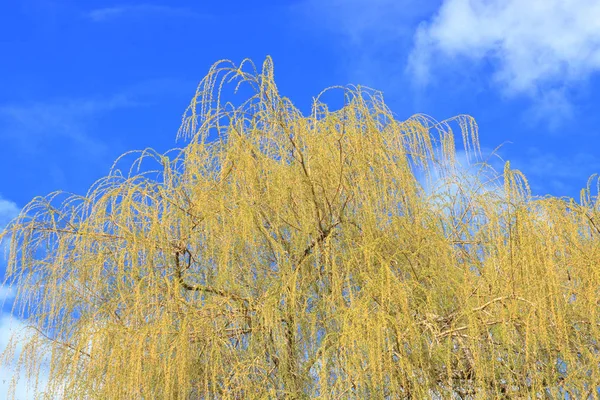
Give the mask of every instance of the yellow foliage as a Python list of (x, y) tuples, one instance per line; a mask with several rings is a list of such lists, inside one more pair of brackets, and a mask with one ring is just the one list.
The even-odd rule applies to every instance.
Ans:
[[(452, 123), (458, 123), (468, 156), (479, 156), (477, 126), (471, 117), (462, 115), (441, 123), (421, 114), (397, 122), (377, 91), (361, 87), (343, 87), (344, 107), (332, 112), (316, 97), (311, 114), (306, 117), (276, 89), (271, 58), (267, 58), (260, 74), (247, 59), (238, 67), (227, 61), (215, 64), (201, 83), (182, 121), (179, 135), (188, 145), (163, 156), (146, 149), (125, 175), (116, 166), (84, 196), (65, 197), (59, 192), (32, 201), (2, 235), (11, 238), (7, 278), (18, 288), (17, 305), (37, 334), (21, 339), (30, 350), (20, 363), (37, 371), (39, 354), (49, 352), (51, 371), (47, 395), (70, 399), (100, 399), (425, 398), (457, 395), (475, 398), (531, 398), (563, 387), (583, 396), (600, 383), (599, 354), (600, 210), (598, 199), (584, 189), (580, 205), (569, 199), (531, 197), (524, 175), (505, 164), (504, 185), (483, 179), (491, 170), (484, 161), (468, 180), (457, 166)], [(222, 88), (231, 81), (251, 86), (255, 94), (240, 106), (222, 103)], [(149, 157), (159, 166), (154, 172), (139, 167)], [(436, 179), (449, 183), (429, 191)], [(8, 346), (4, 358), (10, 359), (15, 346)]]

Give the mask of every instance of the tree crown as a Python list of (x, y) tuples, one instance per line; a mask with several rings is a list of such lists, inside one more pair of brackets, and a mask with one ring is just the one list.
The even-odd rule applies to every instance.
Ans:
[[(433, 394), (490, 397), (528, 395), (556, 390), (561, 385), (583, 393), (600, 381), (598, 343), (600, 320), (598, 306), (600, 207), (588, 184), (579, 204), (570, 199), (532, 198), (525, 177), (506, 162), (502, 177), (481, 160), (475, 120), (465, 114), (440, 123), (422, 114), (398, 122), (375, 90), (351, 86), (343, 88), (344, 106), (332, 112), (316, 97), (310, 115), (305, 116), (277, 91), (270, 57), (260, 72), (246, 59), (239, 67), (227, 61), (215, 64), (200, 84), (183, 118), (178, 137), (188, 141), (184, 148), (162, 155), (150, 149), (141, 152), (127, 174), (120, 170), (123, 159), (83, 197), (56, 192), (33, 200), (1, 235), (11, 238), (7, 277), (16, 287), (18, 308), (36, 334), (21, 337), (24, 353), (19, 362), (38, 372), (41, 353), (51, 358), (47, 393), (75, 399), (170, 398), (176, 399), (313, 397), (332, 398), (427, 397)], [(239, 106), (222, 103), (222, 88), (232, 82), (251, 87), (255, 94)], [(475, 160), (468, 174), (457, 163), (452, 124), (459, 126), (467, 155)], [(155, 162), (157, 169), (139, 168), (148, 158)], [(13, 357), (16, 341), (4, 353), (6, 361)], [(557, 359), (568, 365), (566, 372), (557, 367)]]

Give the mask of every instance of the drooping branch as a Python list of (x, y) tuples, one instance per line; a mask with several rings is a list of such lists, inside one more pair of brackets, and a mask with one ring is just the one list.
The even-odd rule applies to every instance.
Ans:
[(327, 228), (323, 229), (323, 230), (319, 237), (311, 241), (311, 242), (304, 250), (298, 260), (295, 264), (298, 266), (302, 264), (305, 259), (311, 254), (313, 250), (316, 246), (321, 244), (327, 239), (334, 229), (336, 227), (341, 223), (338, 221), (332, 225)]
[(28, 328), (33, 329), (43, 336), (45, 338), (52, 342), (57, 344), (60, 346), (65, 347), (73, 351), (78, 352), (87, 357), (91, 359), (92, 357), (89, 353), (83, 350), (79, 349), (75, 347), (71, 344), (67, 342), (51, 337), (47, 334), (37, 327), (29, 324)]
[[(186, 282), (183, 275), (183, 270), (181, 264), (180, 258), (183, 253), (188, 253), (189, 256), (189, 250), (186, 249), (184, 252), (178, 251), (175, 254), (175, 263), (176, 267), (175, 269), (176, 277), (180, 285), (185, 289), (189, 291), (193, 291), (209, 293), (234, 300), (243, 304), (248, 304), (248, 299), (234, 293), (208, 285), (193, 285)], [(189, 259), (188, 257), (188, 264), (185, 269), (187, 270), (191, 265), (191, 254)]]

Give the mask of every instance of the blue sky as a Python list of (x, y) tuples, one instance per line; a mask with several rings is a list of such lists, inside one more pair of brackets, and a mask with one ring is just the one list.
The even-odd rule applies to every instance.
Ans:
[(113, 2), (94, 0), (23, 0), (0, 5), (0, 196), (0, 228), (32, 198), (58, 189), (83, 194), (95, 180), (105, 175), (115, 159), (125, 151), (150, 147), (162, 152), (185, 143), (175, 141), (181, 117), (198, 84), (213, 63), (223, 58), (237, 62), (250, 57), (259, 66), (268, 54), (273, 57), (279, 90), (307, 113), (313, 96), (329, 86), (353, 83), (378, 88), (400, 120), (420, 112), (441, 120), (460, 114), (471, 114), (478, 122), (482, 149), (488, 152), (507, 141), (498, 154), (527, 175), (534, 194), (576, 197), (592, 173), (600, 173), (600, 28), (600, 0), (390, 0), (200, 1)]
[(382, 90), (390, 107), (402, 120), (415, 113), (425, 113), (439, 120), (463, 113), (473, 115), (479, 124), (482, 146), (489, 151), (509, 140), (499, 153), (528, 176), (535, 194), (576, 196), (591, 174), (600, 171), (600, 118), (594, 105), (599, 104), (600, 28), (588, 7), (600, 8), (597, 1), (530, 0), (526, 5), (516, 1), (310, 0), (283, 2), (184, 2), (133, 2), (24, 0), (5, 4), (0, 15), (0, 49), (5, 59), (0, 68), (0, 197), (22, 208), (32, 197), (60, 189), (81, 194), (93, 181), (106, 174), (113, 160), (127, 150), (152, 147), (161, 151), (184, 144), (174, 142), (180, 118), (198, 83), (213, 62), (225, 58), (238, 62), (247, 56), (260, 65), (267, 54), (273, 57), (279, 90), (307, 112), (311, 99), (327, 86), (354, 83)]

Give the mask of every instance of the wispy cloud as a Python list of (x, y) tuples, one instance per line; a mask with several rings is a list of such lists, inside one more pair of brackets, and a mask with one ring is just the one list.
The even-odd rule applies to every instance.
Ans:
[(166, 5), (144, 4), (128, 5), (130, 4), (123, 4), (110, 7), (100, 8), (89, 11), (87, 15), (93, 22), (101, 22), (129, 16), (138, 16), (157, 15), (175, 17), (191, 17), (195, 18), (202, 17), (206, 17), (206, 15), (188, 8), (168, 6)]
[[(501, 172), (498, 171), (498, 161), (492, 158), (495, 155), (483, 148), (482, 154), (472, 152), (468, 154), (465, 150), (457, 150), (454, 156), (454, 164), (443, 163), (439, 166), (434, 165), (429, 178), (422, 174), (418, 176), (419, 181), (428, 196), (437, 196), (441, 195), (458, 196), (460, 191), (459, 189), (463, 190), (466, 196), (478, 194), (478, 195), (487, 194), (501, 196), (503, 191), (501, 178)], [(446, 172), (442, 173), (441, 166)]]
[(13, 202), (9, 200), (5, 199), (0, 195), (0, 231), (14, 218), (19, 214), (20, 210), (18, 206)]
[(561, 196), (574, 196), (577, 200), (579, 191), (586, 186), (588, 178), (595, 173), (600, 175), (600, 157), (588, 152), (579, 152), (569, 156), (545, 151), (535, 147), (530, 147), (525, 156), (515, 159), (511, 166), (524, 172), (528, 179), (531, 178), (532, 182), (532, 190), (539, 195), (543, 195), (550, 192), (551, 194)]
[(600, 69), (600, 21), (597, 17), (600, 13), (600, 3), (596, 0), (445, 0), (438, 11), (431, 19), (420, 24), (414, 36), (414, 46), (409, 57), (408, 69), (418, 83), (425, 85), (432, 79), (432, 70), (437, 67), (447, 69), (450, 61), (459, 61), (454, 65), (460, 69), (460, 61), (475, 62), (490, 60), (494, 69), (492, 82), (498, 85), (504, 95), (511, 96), (518, 95), (543, 96), (542, 108), (564, 109), (565, 100), (560, 98), (564, 93), (559, 90), (543, 90), (550, 88), (562, 88), (585, 80)]
[(189, 88), (194, 87), (195, 83), (173, 78), (155, 78), (132, 84), (109, 96), (92, 96), (84, 98), (59, 98), (17, 103), (0, 104), (0, 135), (4, 141), (9, 139), (21, 144), (20, 151), (34, 153), (44, 144), (57, 138), (69, 140), (80, 147), (82, 151), (89, 151), (85, 154), (100, 154), (106, 149), (106, 145), (94, 137), (90, 132), (90, 126), (96, 118), (111, 113), (112, 111), (153, 105), (161, 101), (163, 96), (188, 92), (192, 95)]
[[(19, 214), (20, 209), (14, 202), (4, 199), (0, 194), (0, 232)], [(0, 285), (0, 316), (1, 314), (6, 302), (11, 303), (16, 294), (14, 288), (2, 282)], [(8, 255), (8, 247), (9, 239), (5, 237), (6, 238), (0, 239), (0, 271), (2, 271), (2, 279), (4, 279), (4, 272), (6, 259)]]
[(58, 138), (70, 140), (88, 154), (100, 154), (106, 149), (106, 145), (89, 134), (87, 127), (88, 122), (93, 118), (116, 109), (125, 108), (140, 105), (123, 95), (103, 99), (74, 99), (38, 101), (16, 104), (8, 104), (0, 105), (0, 125), (4, 138), (9, 138), (20, 144), (20, 149), (26, 152), (35, 153), (45, 144)]
[[(0, 194), (0, 232), (9, 224), (11, 220), (15, 218), (19, 214), (20, 210), (18, 206), (14, 202), (4, 199)], [(2, 267), (6, 256), (8, 240), (4, 239), (0, 241), (0, 267)], [(6, 294), (8, 289), (3, 286), (0, 286), (0, 300), (4, 294)]]
[(13, 299), (14, 298), (16, 294), (14, 289), (10, 286), (4, 284), (0, 284), (0, 304), (5, 301), (9, 301)]
[(545, 90), (540, 90), (534, 102), (526, 111), (526, 117), (524, 122), (530, 126), (544, 121), (551, 132), (556, 132), (561, 127), (564, 122), (573, 118), (576, 113), (575, 107), (569, 99), (568, 92), (565, 87), (560, 88), (552, 88)]
[[(81, 172), (77, 170), (64, 171), (74, 165), (87, 165), (94, 168), (104, 162), (110, 162), (115, 157), (113, 148), (121, 145), (118, 125), (122, 119), (122, 112), (127, 110), (135, 113), (139, 108), (159, 105), (187, 94), (191, 97), (196, 84), (182, 79), (164, 77), (140, 81), (122, 88), (110, 95), (93, 94), (83, 97), (43, 98), (27, 101), (0, 103), (0, 153), (13, 155), (25, 164), (25, 168), (35, 172), (43, 168), (43, 175), (51, 182), (55, 182), (48, 187), (64, 187), (66, 174)], [(99, 128), (108, 122), (117, 128), (116, 132), (107, 132)]]
[(350, 82), (370, 85), (376, 88), (389, 88), (398, 82), (397, 78), (403, 71), (402, 54), (409, 49), (413, 31), (418, 22), (432, 13), (435, 9), (435, 2), (428, 0), (306, 0), (290, 7), (294, 16), (299, 17), (303, 24), (298, 27), (318, 36), (331, 35), (336, 39), (335, 44), (340, 47), (340, 63)]
[(364, 45), (373, 44), (372, 41), (396, 39), (400, 38), (403, 34), (410, 33), (411, 22), (422, 17), (431, 11), (427, 1), (413, 0), (308, 0), (296, 6), (295, 10), (314, 21), (319, 27), (344, 36), (354, 45)]
[[(40, 373), (38, 381), (37, 393), (34, 389), (35, 381), (26, 379), (26, 372), (24, 368), (19, 369), (19, 379), (15, 387), (15, 398), (19, 400), (26, 400), (38, 398), (48, 383), (49, 368), (48, 364), (47, 357), (42, 357)], [(7, 347), (12, 336), (26, 334), (29, 333), (25, 329), (25, 321), (7, 314), (0, 314), (0, 352), (4, 352)], [(0, 398), (9, 398), (9, 392), (11, 381), (15, 375), (16, 369), (15, 361), (7, 365), (0, 365)], [(15, 349), (15, 358), (12, 360), (17, 360), (23, 349), (19, 344)]]
[[(25, 321), (10, 314), (3, 312), (5, 307), (9, 308), (15, 298), (16, 292), (15, 288), (3, 282), (0, 286), (0, 355), (6, 350), (12, 336), (17, 334), (16, 338), (23, 334), (28, 334), (24, 331), (25, 325)], [(26, 379), (26, 372), (24, 368), (19, 369), (19, 375), (20, 379), (16, 383), (14, 390), (15, 398), (21, 400), (27, 400), (36, 398), (47, 384), (49, 371), (46, 358), (42, 356), (42, 363), (38, 382), (39, 384), (37, 394), (34, 387), (35, 381)], [(17, 371), (15, 362), (18, 358), (23, 349), (19, 344), (16, 345), (13, 360), (7, 364), (0, 365), (0, 398), (10, 398), (9, 396), (11, 381)], [(20, 208), (13, 202), (3, 198), (0, 195), (0, 231), (14, 218), (19, 214)], [(5, 261), (4, 260), (6, 250), (5, 241), (0, 241), (0, 268)]]

